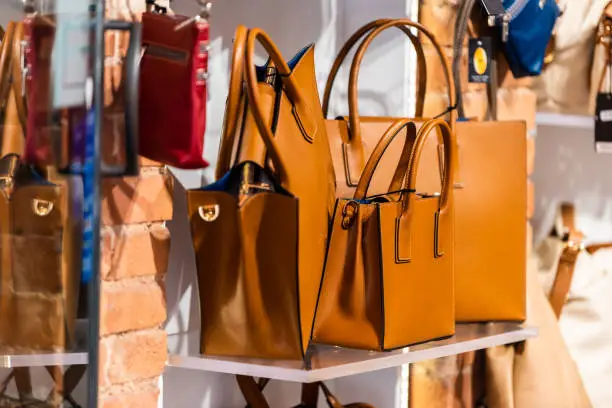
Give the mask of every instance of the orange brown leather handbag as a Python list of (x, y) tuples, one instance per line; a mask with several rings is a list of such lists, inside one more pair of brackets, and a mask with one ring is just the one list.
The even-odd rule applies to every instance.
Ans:
[[(450, 127), (442, 118), (425, 122), (414, 139), (416, 126), (407, 120), (399, 120), (389, 128), (375, 148), (366, 165), (353, 198), (337, 200), (313, 335), (313, 342), (370, 350), (389, 350), (453, 335), (455, 327), (453, 285), (454, 239), (453, 168), (455, 152), (455, 137)], [(417, 172), (423, 149), (429, 136), (435, 135), (439, 129), (444, 142), (445, 173), (441, 195), (421, 195), (416, 192)], [(391, 189), (399, 190), (394, 184), (405, 185), (399, 195), (367, 196), (366, 193), (376, 167), (393, 139), (403, 127), (408, 127), (408, 133)]]
[[(341, 50), (336, 58), (327, 81), (323, 101), (323, 112), (327, 115), (329, 107), (332, 88), (336, 77), (344, 60), (352, 48), (360, 38), (365, 37), (355, 54), (351, 66), (348, 91), (349, 116), (326, 120), (327, 131), (331, 149), (336, 178), (337, 197), (351, 197), (354, 192), (366, 162), (381, 136), (392, 123), (401, 118), (360, 116), (358, 109), (358, 94), (357, 85), (361, 63), (371, 42), (387, 29), (396, 27), (408, 34), (411, 29), (416, 29), (431, 41), (440, 58), (447, 81), (449, 104), (453, 107), (455, 93), (448, 63), (442, 49), (431, 32), (421, 25), (408, 19), (383, 19), (373, 21), (363, 26), (352, 35)], [(370, 194), (386, 193), (397, 165), (401, 150), (401, 140), (398, 138), (381, 161), (376, 171), (370, 186)], [(409, 38), (415, 47), (419, 69), (419, 79), (416, 112), (416, 118), (412, 119), (418, 127), (427, 119), (422, 117), (425, 98), (426, 80), (425, 59), (422, 46), (419, 39), (409, 35)], [(440, 157), (438, 152), (431, 153), (432, 149), (428, 148), (424, 150), (424, 161), (429, 162)], [(440, 180), (440, 171), (427, 167), (426, 172), (432, 174), (436, 180)], [(449, 117), (452, 129), (454, 126), (454, 114), (451, 109)], [(437, 147), (437, 141), (433, 139), (427, 143)], [(425, 174), (419, 176), (420, 180)]]
[[(209, 354), (288, 359), (302, 359), (309, 342), (325, 255), (329, 223), (329, 203), (334, 195), (328, 144), (316, 86), (312, 45), (306, 48), (288, 65), (267, 34), (260, 29), (247, 29), (241, 25), (236, 32), (232, 75), (218, 170), (231, 165), (231, 170), (210, 186), (188, 192), (189, 214), (198, 270), (202, 321), (201, 351)], [(254, 50), (257, 42), (261, 43), (269, 54), (274, 68), (275, 86), (261, 79), (254, 64)], [(232, 160), (234, 145), (238, 152)], [(247, 98), (241, 93), (244, 85)], [(272, 122), (272, 112), (277, 112)]]
[[(526, 125), (524, 121), (496, 121), (497, 71), (495, 63), (492, 68), (492, 84), (489, 88), (490, 111), (491, 121), (469, 120), (464, 116), (460, 80), (463, 48), (469, 18), (475, 1), (466, 0), (461, 4), (455, 29), (455, 45), (453, 63), (453, 72), (457, 93), (459, 119), (456, 125), (458, 156), (459, 183), (455, 192), (455, 251), (455, 292), (457, 321), (467, 322), (484, 321), (523, 321), (526, 316), (526, 269), (527, 201)], [(436, 190), (436, 185), (424, 185), (425, 190)], [(423, 181), (431, 183), (431, 179)]]

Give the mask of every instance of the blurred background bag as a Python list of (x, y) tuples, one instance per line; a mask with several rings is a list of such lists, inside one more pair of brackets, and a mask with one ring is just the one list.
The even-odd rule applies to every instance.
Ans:
[[(560, 0), (559, 4), (563, 12), (556, 23), (554, 38), (553, 57), (551, 61), (544, 69), (540, 77), (534, 78), (533, 87), (537, 94), (539, 111), (543, 111), (585, 115), (594, 113), (594, 97), (591, 90), (595, 78), (591, 73), (592, 67), (599, 66), (606, 60), (601, 58), (600, 52), (595, 52), (600, 46), (596, 44), (596, 34), (601, 15), (609, 0), (582, 0), (578, 1)], [(602, 72), (600, 67), (597, 71)]]
[(581, 232), (576, 229), (574, 205), (564, 202), (560, 208), (559, 219), (552, 233), (537, 247), (538, 275), (556, 313), (559, 317), (560, 328), (572, 356), (575, 360), (594, 408), (612, 408), (612, 389), (609, 385), (612, 375), (612, 299), (612, 243), (584, 245), (584, 238)]

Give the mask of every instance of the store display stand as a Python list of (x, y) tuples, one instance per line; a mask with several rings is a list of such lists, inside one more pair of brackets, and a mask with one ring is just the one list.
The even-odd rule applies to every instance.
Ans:
[(458, 324), (455, 336), (443, 340), (430, 342), (390, 352), (378, 352), (348, 349), (330, 346), (316, 345), (309, 350), (309, 368), (305, 368), (305, 364), (299, 361), (265, 360), (238, 358), (202, 356), (199, 352), (199, 332), (192, 331), (184, 334), (172, 335), (167, 338), (170, 352), (168, 366), (172, 367), (278, 380), (303, 383), (310, 383), (371, 372), (426, 360), (433, 359), (524, 341), (537, 336), (538, 332), (537, 328), (511, 323), (489, 323), (487, 324)]

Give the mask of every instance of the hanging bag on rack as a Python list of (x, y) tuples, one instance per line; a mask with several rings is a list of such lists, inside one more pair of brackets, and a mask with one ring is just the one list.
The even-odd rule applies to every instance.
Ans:
[[(0, 158), (1, 186), (0, 214), (2, 230), (2, 289), (0, 311), (1, 346), (18, 349), (24, 352), (58, 351), (69, 350), (74, 343), (77, 299), (80, 275), (78, 243), (80, 223), (69, 212), (69, 199), (66, 195), (66, 189), (59, 185), (48, 182), (27, 165), (14, 153)], [(38, 294), (33, 298), (32, 293)]]
[(533, 89), (537, 92), (538, 102), (538, 111), (544, 111), (574, 114), (591, 115), (594, 111), (591, 99), (591, 71), (594, 60), (594, 51), (599, 47), (597, 39), (597, 28), (602, 12), (609, 0), (594, 0), (574, 1), (562, 0), (559, 6), (564, 10), (555, 27), (554, 56), (553, 61), (545, 66), (540, 77), (534, 78)]
[[(248, 30), (240, 25), (236, 33), (233, 67), (239, 73), (232, 75), (226, 120), (227, 129), (222, 144), (231, 152), (236, 140), (239, 148), (258, 146), (255, 138), (262, 140), (263, 150), (253, 149), (251, 159), (238, 157), (230, 171), (212, 185), (188, 192), (189, 215), (196, 256), (202, 315), (202, 352), (209, 354), (288, 359), (302, 359), (309, 341), (324, 260), (329, 218), (329, 194), (334, 195), (329, 185), (331, 162), (314, 77), (312, 47), (306, 48), (290, 69), (268, 36), (259, 28)], [(278, 89), (259, 81), (254, 62), (254, 50), (257, 41), (264, 46), (278, 72)], [(270, 128), (268, 107), (277, 109), (278, 114), (274, 135)], [(232, 93), (243, 84), (246, 88), (247, 100)], [(241, 99), (245, 110), (235, 111), (233, 103)], [(269, 161), (258, 155), (267, 154)], [(235, 121), (244, 122), (240, 127)]]
[(206, 124), (207, 82), (208, 71), (209, 23), (205, 17), (193, 22), (187, 17), (183, 16), (147, 12), (142, 15), (143, 33), (142, 43), (143, 53), (140, 69), (140, 134), (139, 151), (144, 157), (179, 168), (190, 169), (206, 168), (208, 164), (204, 159), (204, 135)]
[[(449, 125), (441, 119), (426, 121), (415, 138), (416, 126), (407, 120), (401, 120), (392, 125), (378, 143), (368, 161), (352, 199), (337, 199), (336, 207), (313, 333), (313, 342), (371, 350), (389, 350), (435, 339), (454, 335), (454, 299), (453, 292), (454, 234), (453, 165), (455, 153), (454, 135)], [(418, 194), (416, 189), (417, 171), (424, 146), (434, 130), (438, 130), (443, 137), (445, 166), (444, 183), (441, 194), (431, 196)], [(392, 140), (406, 126), (408, 134), (388, 196), (366, 196), (375, 169)], [(402, 190), (399, 199), (394, 198), (394, 190)]]
[[(355, 32), (345, 44), (336, 58), (327, 81), (323, 101), (324, 116), (328, 113), (333, 84), (343, 62), (350, 50), (360, 38), (365, 37), (355, 54), (351, 66), (348, 92), (349, 116), (326, 120), (327, 131), (331, 149), (336, 178), (337, 197), (346, 197), (353, 194), (368, 158), (384, 132), (392, 123), (401, 118), (360, 116), (358, 108), (358, 92), (357, 88), (359, 73), (362, 61), (371, 42), (387, 29), (396, 27), (406, 33), (416, 49), (419, 72), (416, 117), (412, 119), (418, 126), (427, 120), (422, 115), (425, 99), (426, 81), (425, 58), (420, 40), (410, 35), (410, 29), (416, 29), (432, 42), (443, 66), (448, 85), (449, 107), (454, 105), (454, 90), (449, 67), (443, 51), (433, 35), (425, 27), (408, 19), (380, 19), (367, 24)], [(386, 193), (397, 165), (401, 150), (399, 137), (383, 158), (372, 180), (370, 194)], [(430, 173), (439, 181), (440, 171), (432, 171), (428, 166), (426, 173)], [(455, 115), (451, 108), (449, 115), (452, 129)], [(424, 158), (426, 162), (439, 159), (439, 155), (434, 152), (432, 159)], [(427, 143), (432, 146), (437, 146), (436, 140), (432, 139)], [(428, 157), (431, 153), (432, 149), (426, 148), (424, 154)], [(430, 174), (424, 174), (419, 177), (431, 177)]]
[(514, 78), (519, 78), (527, 76), (536, 76), (540, 74), (544, 65), (544, 61), (555, 23), (560, 14), (560, 10), (555, 0), (504, 0), (503, 4), (506, 14), (501, 28), (502, 32), (503, 49)]
[(575, 208), (571, 203), (563, 203), (560, 207), (558, 220), (551, 234), (537, 248), (538, 272), (544, 291), (548, 296), (555, 315), (559, 318), (559, 325), (566, 344), (577, 365), (590, 399), (595, 407), (606, 407), (612, 400), (612, 391), (609, 386), (609, 380), (612, 376), (612, 347), (608, 341), (612, 336), (612, 303), (610, 295), (612, 291), (612, 276), (611, 272), (612, 256), (612, 243), (602, 243), (586, 245), (584, 235), (576, 229)]

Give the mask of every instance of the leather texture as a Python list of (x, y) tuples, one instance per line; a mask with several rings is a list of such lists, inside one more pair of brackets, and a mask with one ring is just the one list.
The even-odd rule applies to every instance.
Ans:
[[(416, 127), (409, 119), (403, 119), (392, 124), (376, 146), (364, 169), (353, 198), (337, 200), (313, 334), (313, 342), (371, 350), (389, 350), (454, 334), (454, 298), (453, 294), (454, 232), (453, 166), (455, 158), (455, 137), (449, 125), (440, 118), (426, 122), (415, 137)], [(444, 142), (445, 180), (440, 196), (424, 196), (416, 193), (417, 171), (423, 150), (429, 137), (436, 135), (433, 130), (439, 130)], [(393, 140), (405, 128), (407, 133), (397, 169), (398, 180), (403, 180), (402, 193), (373, 198), (366, 195), (376, 169)]]
[[(462, 186), (455, 191), (455, 222), (455, 290), (457, 321), (465, 322), (486, 321), (523, 321), (526, 316), (525, 284), (527, 219), (526, 212), (527, 201), (526, 123), (513, 121), (479, 122), (457, 122), (459, 168)], [(439, 181), (430, 178), (422, 188), (430, 192)]]
[(538, 245), (536, 250), (538, 277), (556, 315), (559, 319), (559, 325), (565, 342), (578, 368), (588, 394), (594, 407), (608, 407), (612, 401), (612, 391), (608, 385), (608, 380), (612, 374), (612, 357), (608, 340), (612, 334), (612, 305), (609, 294), (612, 289), (610, 266), (612, 262), (612, 243), (608, 242), (587, 244), (587, 239), (578, 228), (575, 217), (575, 206), (570, 203), (561, 203), (557, 222), (550, 235)]
[[(0, 216), (2, 220), (1, 257), (2, 295), (0, 299), (0, 342), (2, 347), (21, 350), (26, 352), (69, 350), (73, 345), (76, 319), (78, 292), (80, 277), (80, 258), (81, 224), (70, 212), (73, 204), (67, 188), (58, 183), (52, 183), (40, 177), (14, 153), (0, 158), (1, 193), (0, 198)], [(41, 326), (40, 317), (43, 309), (51, 309), (43, 313), (50, 319)]]
[(179, 168), (194, 169), (207, 167), (208, 163), (203, 159), (204, 149), (204, 135), (206, 124), (207, 82), (208, 68), (209, 24), (205, 21), (197, 22), (177, 31), (175, 27), (185, 21), (188, 17), (147, 12), (142, 15), (143, 33), (143, 55), (140, 67), (140, 136), (139, 151), (144, 157)]
[[(339, 53), (333, 65), (326, 84), (323, 102), (323, 112), (327, 115), (334, 80), (346, 56), (359, 39), (364, 38), (355, 54), (351, 66), (348, 91), (349, 99), (349, 117), (326, 120), (326, 124), (336, 177), (337, 197), (342, 198), (352, 197), (366, 162), (381, 136), (390, 125), (400, 118), (359, 116), (358, 107), (358, 92), (357, 88), (360, 66), (367, 50), (372, 41), (387, 29), (396, 27), (408, 34), (411, 29), (416, 29), (424, 34), (433, 44), (443, 66), (448, 85), (449, 106), (453, 106), (455, 93), (448, 63), (440, 46), (431, 32), (421, 25), (408, 19), (380, 19), (364, 25), (349, 39)], [(398, 138), (378, 167), (370, 189), (370, 194), (379, 194), (387, 192), (393, 174), (397, 166), (401, 149), (401, 142)], [(412, 119), (418, 127), (427, 119), (421, 117), (425, 100), (426, 76), (425, 62), (422, 46), (417, 37), (408, 35), (417, 52), (419, 72), (419, 82), (417, 92), (417, 118)], [(455, 114), (451, 111), (450, 122), (453, 128)], [(430, 167), (423, 171), (432, 172)], [(440, 159), (436, 153), (435, 160)]]
[[(290, 68), (270, 38), (259, 28), (248, 30), (240, 25), (236, 33), (232, 77), (220, 156), (229, 151), (227, 161), (220, 160), (218, 169), (233, 162), (231, 170), (209, 189), (188, 192), (190, 218), (197, 257), (203, 321), (202, 351), (208, 354), (239, 355), (252, 357), (301, 359), (309, 341), (323, 266), (329, 225), (330, 204), (334, 196), (332, 166), (314, 74), (313, 46), (304, 49)], [(240, 177), (247, 190), (254, 184), (260, 190), (263, 175), (270, 180), (266, 185), (274, 185), (275, 195), (265, 191), (240, 204), (239, 199), (218, 187), (234, 177)], [(259, 42), (263, 45), (278, 73), (277, 78), (282, 87), (274, 88), (265, 82), (259, 82), (254, 61), (255, 44)], [(219, 205), (219, 221), (205, 223), (198, 213), (199, 207)], [(243, 83), (247, 95), (232, 95)], [(231, 158), (234, 146), (243, 152)], [(269, 116), (275, 111), (275, 121)], [(244, 292), (249, 296), (234, 296)], [(255, 176), (247, 169), (255, 169)]]

